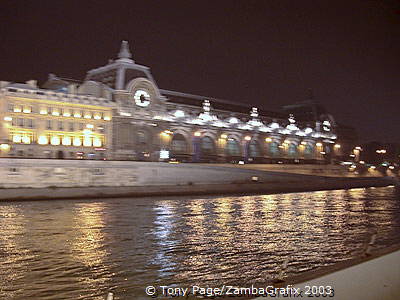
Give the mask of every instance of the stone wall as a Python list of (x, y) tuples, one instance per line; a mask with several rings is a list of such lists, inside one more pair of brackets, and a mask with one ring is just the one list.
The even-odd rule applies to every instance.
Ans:
[(194, 164), (175, 164), (152, 162), (114, 161), (68, 160), (26, 159), (5, 159), (0, 159), (0, 188), (24, 188), (63, 187), (110, 186), (135, 186), (168, 185), (213, 184), (255, 182), (272, 182), (292, 180), (301, 181), (306, 179), (308, 175), (291, 174), (243, 169), (221, 166)]

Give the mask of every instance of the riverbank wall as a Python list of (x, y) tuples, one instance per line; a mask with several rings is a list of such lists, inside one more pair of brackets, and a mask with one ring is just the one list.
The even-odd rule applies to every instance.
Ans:
[(116, 161), (95, 161), (24, 159), (0, 159), (0, 200), (21, 200), (117, 197), (216, 194), (270, 193), (354, 188), (376, 186), (386, 186), (394, 183), (390, 177), (357, 177), (353, 178), (321, 176), (274, 171), (270, 171), (254, 168), (246, 168), (227, 165), (175, 164), (148, 162)]

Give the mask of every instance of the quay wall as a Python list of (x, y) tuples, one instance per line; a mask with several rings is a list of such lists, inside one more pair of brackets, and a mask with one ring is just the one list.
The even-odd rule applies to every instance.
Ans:
[(119, 197), (128, 196), (147, 196), (246, 193), (269, 193), (351, 188), (375, 186), (386, 186), (394, 183), (390, 177), (373, 177), (353, 178), (320, 176), (261, 170), (257, 169), (233, 168), (232, 166), (193, 164), (174, 164), (150, 162), (70, 160), (22, 159), (0, 159), (0, 200), (75, 198)]

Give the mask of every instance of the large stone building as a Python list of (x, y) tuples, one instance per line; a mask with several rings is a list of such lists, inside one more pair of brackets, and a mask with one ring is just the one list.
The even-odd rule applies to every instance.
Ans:
[(141, 160), (154, 161), (173, 159), (181, 161), (206, 162), (226, 162), (243, 160), (249, 162), (323, 162), (334, 153), (340, 152), (340, 145), (336, 144), (335, 124), (333, 118), (327, 114), (316, 115), (311, 118), (296, 118), (295, 114), (264, 111), (253, 107), (207, 97), (160, 89), (153, 78), (149, 68), (135, 63), (132, 59), (128, 43), (123, 41), (117, 59), (104, 66), (88, 71), (85, 80), (81, 82), (59, 78), (51, 73), (47, 82), (40, 89), (34, 79), (23, 84), (0, 81), (0, 148), (1, 157), (26, 157), (39, 158)]

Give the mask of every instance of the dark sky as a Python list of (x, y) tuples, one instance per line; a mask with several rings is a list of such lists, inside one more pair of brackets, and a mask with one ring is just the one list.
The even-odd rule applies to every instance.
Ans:
[(306, 1), (281, 0), (271, 1), (108, 1), (98, 1), (4, 1), (0, 1), (0, 80), (22, 82), (35, 78), (42, 84), (50, 72), (66, 78), (83, 79), (87, 70), (106, 64), (109, 58), (116, 58), (121, 39), (129, 40), (135, 62), (149, 66), (160, 88), (168, 89), (226, 99), (275, 110), (283, 105), (305, 100), (308, 96), (307, 89), (312, 88), (315, 98), (327, 108), (339, 122), (356, 127), (362, 142), (373, 140), (400, 142), (400, 6), (398, 1)]

